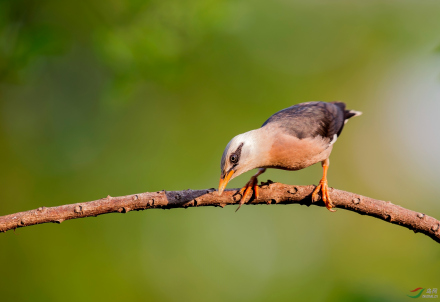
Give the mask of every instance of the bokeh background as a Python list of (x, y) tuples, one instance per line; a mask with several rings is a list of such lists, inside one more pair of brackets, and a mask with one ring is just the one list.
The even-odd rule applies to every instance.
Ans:
[[(149, 191), (211, 188), (218, 186), (220, 157), (226, 144), (234, 135), (259, 127), (273, 112), (304, 101), (345, 101), (350, 109), (364, 111), (364, 115), (350, 121), (334, 148), (329, 173), (330, 186), (385, 200), (440, 218), (440, 119), (440, 1), (208, 0), (109, 0), (105, 1), (0, 0), (0, 216), (26, 210)], [(156, 210), (109, 215), (30, 227), (0, 234), (0, 301), (405, 301), (414, 287), (440, 288), (440, 246), (426, 236), (378, 220), (342, 210), (332, 213), (321, 207), (281, 206), (245, 206), (235, 214), (235, 207)], [(320, 164), (297, 172), (269, 171), (260, 178), (299, 185), (316, 184), (322, 176)], [(251, 172), (231, 181), (229, 188), (244, 186)]]

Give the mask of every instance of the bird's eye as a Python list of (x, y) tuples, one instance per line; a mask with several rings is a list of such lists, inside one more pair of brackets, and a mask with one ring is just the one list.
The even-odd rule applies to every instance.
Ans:
[(233, 153), (230, 157), (230, 161), (233, 163), (236, 163), (238, 160), (238, 156), (234, 154)]

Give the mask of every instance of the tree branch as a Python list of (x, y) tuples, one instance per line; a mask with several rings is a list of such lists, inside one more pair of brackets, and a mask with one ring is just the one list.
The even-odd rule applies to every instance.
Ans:
[[(110, 197), (88, 202), (72, 204), (54, 207), (41, 207), (37, 209), (4, 216), (0, 217), (0, 233), (17, 228), (50, 222), (57, 223), (72, 219), (81, 218), (116, 212), (125, 213), (135, 210), (142, 210), (156, 208), (168, 209), (207, 206), (221, 206), (237, 204), (241, 196), (236, 189), (226, 190), (220, 197), (215, 189), (195, 190), (150, 192), (117, 197)], [(378, 200), (348, 192), (330, 188), (330, 196), (336, 207), (378, 218), (385, 221), (405, 227), (411, 230), (425, 234), (440, 244), (440, 222), (436, 219), (427, 215), (409, 210), (385, 201)], [(258, 200), (252, 199), (247, 204), (295, 204), (324, 206), (322, 200), (313, 204), (310, 197), (315, 186), (293, 186), (269, 181), (260, 186), (260, 196)]]

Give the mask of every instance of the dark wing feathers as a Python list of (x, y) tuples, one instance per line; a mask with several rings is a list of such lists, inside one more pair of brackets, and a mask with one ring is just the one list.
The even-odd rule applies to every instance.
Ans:
[(356, 112), (345, 110), (345, 104), (341, 102), (334, 102), (330, 103), (322, 102), (310, 102), (295, 105), (280, 111), (271, 116), (262, 126), (262, 127), (268, 124), (275, 123), (291, 135), (293, 135), (301, 139), (303, 138), (321, 136), (327, 138), (332, 139), (335, 133), (339, 136), (343, 128), (345, 120), (358, 114)]

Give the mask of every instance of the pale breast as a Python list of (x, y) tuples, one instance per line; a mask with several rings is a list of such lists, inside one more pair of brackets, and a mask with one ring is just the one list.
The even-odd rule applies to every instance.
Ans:
[(329, 144), (329, 139), (318, 136), (310, 138), (297, 139), (299, 138), (286, 134), (280, 134), (275, 136), (269, 152), (267, 167), (289, 170), (297, 170), (305, 168), (316, 163), (324, 160), (329, 157), (333, 146)]

